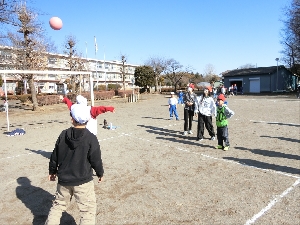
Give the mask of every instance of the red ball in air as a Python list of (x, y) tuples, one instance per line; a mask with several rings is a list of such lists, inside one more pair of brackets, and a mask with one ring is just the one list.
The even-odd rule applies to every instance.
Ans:
[(55, 30), (59, 30), (61, 29), (63, 25), (62, 20), (58, 17), (52, 17), (49, 21), (50, 27)]

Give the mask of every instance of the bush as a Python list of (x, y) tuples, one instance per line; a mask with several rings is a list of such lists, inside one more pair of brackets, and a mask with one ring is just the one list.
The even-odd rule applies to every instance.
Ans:
[(124, 90), (126, 91), (122, 90), (118, 90), (117, 95), (118, 96), (124, 98), (126, 93), (126, 96), (128, 96), (134, 92), (131, 90)]
[(111, 91), (106, 91), (94, 92), (94, 99), (97, 100), (110, 99), (115, 95), (115, 91), (113, 90), (109, 90)]
[[(99, 100), (110, 99), (115, 95), (115, 91), (94, 91), (94, 100)], [(75, 103), (76, 101), (76, 96), (78, 95), (72, 94), (68, 94), (67, 97), (71, 102)], [(91, 100), (90, 93), (91, 92), (84, 92), (80, 94), (87, 99), (89, 101)]]
[(107, 88), (108, 86), (108, 90), (117, 90), (121, 88), (121, 85), (119, 84), (108, 84)]
[(23, 103), (30, 101), (31, 101), (31, 94), (25, 94), (21, 95), (16, 95), (17, 99), (21, 101)]
[(98, 85), (98, 90), (97, 87), (93, 89), (95, 90), (93, 91), (105, 91), (106, 90), (106, 86), (104, 85)]
[[(18, 100), (18, 96), (14, 95), (8, 95), (7, 98), (8, 102), (10, 100)], [(5, 95), (3, 95), (2, 97), (1, 95), (1, 100), (5, 100)]]
[(41, 96), (37, 96), (38, 105), (41, 106), (45, 105), (49, 105), (58, 104), (60, 102), (59, 95), (39, 95)]
[(161, 91), (163, 93), (168, 93), (176, 91), (172, 88), (162, 88)]

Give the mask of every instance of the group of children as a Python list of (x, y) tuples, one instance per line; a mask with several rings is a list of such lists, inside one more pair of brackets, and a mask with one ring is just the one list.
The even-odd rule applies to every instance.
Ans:
[[(215, 147), (218, 149), (229, 150), (230, 142), (229, 144), (228, 125), (228, 119), (232, 117), (234, 113), (227, 105), (226, 99), (223, 93), (219, 94), (217, 97), (217, 101), (215, 102), (214, 98), (210, 96), (210, 90), (207, 88), (204, 89), (203, 95), (197, 96), (193, 92), (193, 88), (189, 86), (185, 95), (183, 95), (183, 103), (185, 104), (184, 111), (184, 131), (183, 135), (192, 134), (192, 124), (193, 116), (198, 117), (197, 136), (197, 141), (202, 141), (204, 137), (204, 127), (206, 128), (210, 136), (210, 140), (215, 140), (215, 134), (213, 125), (212, 120), (212, 116), (216, 117), (217, 135), (218, 145)], [(179, 120), (177, 108), (178, 101), (174, 92), (171, 92), (171, 96), (168, 101), (169, 107), (170, 118), (172, 121), (174, 113), (176, 120)]]
[[(104, 171), (101, 156), (100, 146), (96, 136), (97, 130), (95, 125), (97, 116), (102, 113), (115, 111), (114, 107), (96, 106), (87, 106), (87, 99), (80, 95), (76, 96), (76, 103), (73, 103), (70, 99), (61, 97), (62, 102), (66, 103), (70, 112), (71, 121), (73, 126), (61, 132), (57, 140), (49, 162), (49, 181), (53, 181), (58, 180), (56, 195), (45, 224), (59, 224), (62, 212), (65, 211), (70, 200), (74, 197), (78, 203), (81, 216), (80, 224), (95, 224), (96, 208), (97, 208), (96, 199), (94, 188), (93, 175), (93, 169), (98, 177), (98, 182), (102, 182)], [(189, 134), (191, 134), (192, 118), (194, 114), (198, 114), (198, 129), (197, 136), (199, 141), (203, 140), (204, 124), (208, 130), (212, 140), (216, 139), (212, 123), (212, 115), (216, 116), (218, 146), (216, 148), (225, 150), (229, 150), (229, 145), (227, 121), (234, 113), (224, 103), (226, 98), (221, 93), (217, 98), (217, 108), (213, 99), (209, 94), (209, 90), (205, 88), (203, 96), (197, 97), (193, 92), (193, 88), (189, 86), (187, 94), (182, 94), (182, 102), (184, 103), (185, 117), (185, 131), (189, 126)], [(177, 109), (178, 101), (173, 91), (168, 102), (169, 104), (170, 119), (173, 119), (173, 113), (178, 121), (179, 119)], [(188, 123), (186, 118), (190, 118)], [(223, 141), (226, 143), (223, 147)]]

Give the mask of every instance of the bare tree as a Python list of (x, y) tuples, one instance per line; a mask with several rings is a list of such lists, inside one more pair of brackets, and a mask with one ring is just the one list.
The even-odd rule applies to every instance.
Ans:
[(125, 81), (127, 72), (127, 68), (125, 64), (126, 64), (127, 59), (125, 58), (128, 58), (124, 55), (121, 55), (121, 60), (122, 64), (120, 68), (122, 82), (123, 84), (123, 89), (125, 92)]
[(21, 2), (18, 0), (0, 0), (0, 24), (12, 24), (13, 20), (13, 13), (14, 15), (17, 11), (17, 3)]
[(217, 74), (216, 76), (215, 67), (211, 64), (207, 64), (204, 71), (204, 81), (208, 82), (212, 85), (217, 81), (221, 80), (220, 79), (220, 78)]
[(282, 57), (281, 61), (285, 62), (288, 66), (292, 73), (296, 74), (296, 75), (300, 76), (300, 0), (292, 0), (291, 5), (286, 8), (284, 12), (285, 14), (285, 20), (283, 20), (284, 26), (281, 33), (282, 37), (281, 44), (283, 45), (283, 49), (281, 52), (283, 57)]
[(165, 76), (171, 83), (174, 87), (176, 92), (178, 84), (184, 75), (186, 75), (186, 72), (181, 70), (182, 66), (183, 67), (179, 62), (174, 59), (170, 59), (166, 61), (166, 76)]
[(216, 74), (214, 65), (210, 64), (208, 64), (205, 66), (204, 73), (203, 75), (206, 76), (211, 75), (215, 75)]
[(16, 12), (16, 9), (17, 3), (20, 1), (16, 0), (0, 0), (0, 42), (2, 45), (6, 45), (7, 32), (5, 32), (5, 28), (6, 30), (9, 25), (12, 25), (13, 20), (13, 16)]
[[(9, 32), (8, 35), (9, 39), (13, 47), (14, 62), (14, 66), (16, 69), (27, 70), (43, 70), (47, 67), (48, 63), (48, 59), (46, 55), (48, 45), (44, 42), (43, 31), (41, 24), (37, 20), (37, 13), (32, 10), (28, 9), (25, 4), (20, 4), (16, 6), (16, 12), (15, 16), (11, 18), (12, 23), (17, 30), (17, 33)], [(31, 93), (33, 108), (34, 111), (39, 109), (37, 101), (35, 85), (34, 84), (34, 74), (22, 74), (20, 75), (16, 75), (19, 79), (23, 80), (27, 80)]]
[(152, 57), (146, 61), (145, 64), (146, 65), (151, 66), (153, 68), (154, 74), (155, 88), (155, 92), (159, 91), (158, 90), (158, 88), (159, 82), (161, 86), (161, 84), (163, 81), (162, 73), (166, 70), (166, 60), (162, 59), (164, 58), (156, 57)]
[[(64, 46), (65, 48), (64, 50), (64, 54), (68, 55), (67, 61), (67, 65), (66, 65), (69, 69), (71, 71), (82, 71), (86, 70), (84, 62), (86, 61), (82, 58), (82, 54), (77, 52), (76, 47), (77, 41), (76, 37), (72, 35), (68, 35), (66, 38)], [(72, 93), (78, 93), (80, 88), (81, 82), (81, 78), (80, 74), (74, 74), (76, 75), (71, 75), (69, 80), (65, 80), (70, 83), (68, 83), (68, 89), (72, 91)]]

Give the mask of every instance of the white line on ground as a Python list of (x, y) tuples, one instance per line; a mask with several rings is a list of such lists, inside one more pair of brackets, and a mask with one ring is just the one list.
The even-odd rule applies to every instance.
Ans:
[(291, 191), (300, 183), (300, 179), (299, 179), (295, 181), (293, 185), (288, 188), (281, 194), (277, 197), (271, 200), (268, 205), (264, 208), (258, 213), (255, 215), (245, 223), (245, 225), (249, 225), (252, 224), (259, 218), (263, 215), (269, 210), (279, 201), (286, 195)]
[[(237, 164), (239, 165), (251, 167), (255, 169), (271, 172), (282, 175), (292, 177), (297, 179), (299, 179), (295, 181), (293, 185), (288, 188), (281, 194), (277, 197), (271, 200), (269, 204), (258, 213), (248, 220), (245, 225), (249, 225), (254, 223), (256, 220), (262, 216), (269, 210), (279, 201), (286, 195), (296, 187), (300, 182), (300, 177), (294, 175), (283, 173), (283, 172), (266, 169), (259, 168), (254, 166), (250, 166), (245, 164), (229, 160), (223, 159), (218, 158), (214, 157), (204, 154), (196, 152), (189, 151), (188, 149), (178, 148), (180, 147), (176, 147), (174, 148), (180, 151), (187, 152), (203, 156), (204, 157), (231, 163)], [(140, 138), (138, 138), (146, 141), (150, 141), (150, 140)], [(166, 144), (165, 146), (171, 147)]]
[[(269, 169), (265, 169), (253, 166), (248, 165), (243, 163), (238, 162), (225, 159), (213, 157), (202, 153), (194, 152), (190, 151), (190, 150), (177, 147), (173, 147), (176, 149), (180, 151), (188, 152), (191, 153), (203, 156), (204, 157), (222, 161), (234, 164), (239, 164), (237, 165), (245, 166), (256, 169), (264, 171), (266, 171), (282, 175), (295, 178), (298, 179), (300, 179), (300, 177), (291, 174), (285, 173), (282, 172)], [(138, 139), (143, 140), (148, 142), (152, 141), (147, 139), (142, 138), (138, 138)], [(166, 144), (163, 146), (172, 147), (167, 144)], [(155, 142), (156, 144), (160, 144), (159, 142)], [(133, 136), (128, 134), (128, 136), (134, 137)], [(136, 138), (135, 136), (134, 138)]]
[[(246, 222), (245, 225), (249, 225), (254, 223), (256, 220), (262, 216), (269, 210), (279, 201), (297, 186), (300, 182), (300, 177), (289, 174), (283, 173), (283, 172), (266, 169), (259, 168), (254, 166), (250, 166), (242, 163), (237, 162), (224, 159), (221, 159), (197, 152), (193, 152), (187, 149), (179, 148), (180, 147), (175, 147), (177, 150), (203, 156), (204, 157), (216, 160), (224, 161), (225, 162), (232, 163), (244, 166), (246, 166), (265, 171), (267, 171), (275, 173), (286, 176), (292, 177), (297, 179), (294, 183), (293, 185), (288, 188), (281, 194), (277, 197), (271, 200), (268, 205)], [(120, 135), (100, 140), (98, 141), (103, 141), (114, 138), (126, 136), (133, 137), (132, 133), (126, 134), (128, 133), (121, 133)], [(5, 159), (13, 159), (22, 156), (33, 154), (31, 151), (30, 153), (13, 156), (2, 158), (0, 158), (0, 160)], [(147, 139), (141, 138), (139, 137), (138, 139), (149, 142), (152, 141)], [(171, 147), (167, 143), (163, 146)], [(155, 142), (156, 144), (160, 144), (161, 143)], [(264, 121), (258, 121), (261, 122), (266, 122)], [(275, 123), (279, 123), (277, 122), (272, 122)]]
[(260, 121), (250, 120), (250, 122), (263, 123), (276, 124), (280, 124), (295, 125), (300, 126), (300, 124), (294, 123), (279, 122), (270, 121), (272, 122), (264, 121)]
[(26, 156), (34, 153), (32, 152), (25, 154), (21, 154), (13, 156), (6, 157), (4, 158), (0, 158), (0, 160), (5, 159), (12, 159), (22, 156)]

